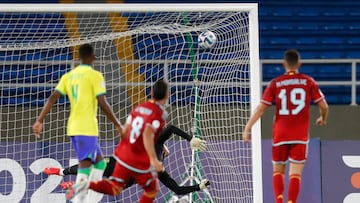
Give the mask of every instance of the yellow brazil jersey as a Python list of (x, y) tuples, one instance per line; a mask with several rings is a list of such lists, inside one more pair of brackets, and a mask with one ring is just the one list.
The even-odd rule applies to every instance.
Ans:
[(98, 71), (94, 70), (91, 66), (87, 65), (80, 65), (75, 68), (62, 76), (59, 83), (54, 89), (63, 95), (67, 95), (70, 101), (71, 108), (70, 115), (68, 120), (67, 129), (67, 135), (70, 136), (80, 135), (93, 136), (98, 136), (97, 105), (97, 96), (101, 95), (106, 94), (105, 84), (103, 75)]

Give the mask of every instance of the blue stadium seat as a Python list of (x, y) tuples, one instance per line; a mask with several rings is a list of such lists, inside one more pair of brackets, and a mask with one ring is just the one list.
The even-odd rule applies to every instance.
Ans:
[(269, 43), (273, 45), (277, 45), (284, 44), (286, 45), (294, 43), (293, 42), (293, 40), (288, 38), (272, 38)]
[[(4, 88), (0, 89), (0, 94), (4, 96), (0, 99), (0, 105), (12, 106), (21, 105), (19, 104), (26, 105), (43, 105), (53, 90), (53, 88), (49, 87), (22, 87), (18, 88)], [(63, 97), (58, 100), (58, 104), (65, 105), (69, 103), (67, 99)]]
[(354, 7), (354, 10), (351, 10), (346, 12), (347, 16), (356, 18), (360, 17), (360, 13), (359, 9)]
[(269, 25), (271, 25), (271, 30), (276, 31), (290, 31), (294, 30), (294, 26), (290, 24), (286, 23), (280, 24), (273, 23)]
[(263, 59), (280, 59), (284, 56), (283, 55), (284, 50), (278, 50), (280, 49), (274, 50), (264, 50), (264, 48), (262, 48), (260, 52), (260, 57)]
[(272, 8), (271, 11), (272, 15), (278, 17), (290, 17), (294, 15), (294, 10), (286, 8), (278, 7), (276, 8)]
[(263, 67), (263, 81), (269, 81), (276, 77), (281, 75), (284, 74), (284, 69), (282, 65), (280, 64), (264, 64)]
[(313, 45), (318, 43), (318, 39), (314, 37), (298, 37), (295, 41), (296, 44), (301, 45)]
[(0, 66), (0, 76), (3, 82), (12, 83), (54, 83), (58, 82), (61, 76), (71, 68), (65, 65), (52, 65), (44, 66), (22, 65), (7, 65), (5, 66)]
[(342, 17), (347, 15), (345, 11), (344, 13), (344, 9), (338, 9), (334, 8), (336, 9), (326, 9), (322, 14), (327, 17)]
[(340, 37), (324, 37), (326, 38), (321, 38), (320, 41), (322, 44), (327, 45), (340, 45), (344, 44), (344, 38)]
[(139, 71), (140, 74), (145, 74), (145, 78), (146, 82), (154, 82), (156, 81), (164, 78), (164, 64), (146, 64), (148, 65), (144, 65), (140, 66)]
[(309, 31), (317, 32), (320, 28), (320, 26), (316, 24), (298, 24), (297, 26), (297, 30), (300, 32), (304, 32)]
[(315, 75), (313, 76), (319, 81), (331, 80), (342, 81), (347, 81), (351, 80), (351, 66), (348, 64), (340, 64), (336, 65), (332, 64), (317, 64), (317, 72), (319, 72)]
[[(303, 64), (301, 67), (300, 72), (306, 74), (307, 74), (313, 77), (318, 81), (326, 81), (330, 80), (339, 81), (347, 81), (351, 80), (351, 66), (348, 64)], [(264, 64), (263, 69), (263, 80), (265, 81), (269, 81), (275, 77), (282, 75), (284, 73), (284, 69), (281, 64)]]
[(320, 87), (325, 96), (326, 94), (326, 98), (329, 104), (350, 104), (351, 102), (351, 87), (349, 86), (322, 86), (324, 87)]
[[(360, 38), (358, 37), (349, 37), (351, 38), (347, 38), (346, 40), (348, 44), (351, 44), (360, 45)], [(360, 31), (360, 27), (359, 25), (359, 29)]]
[(315, 18), (321, 15), (321, 10), (316, 8), (308, 8), (304, 9), (301, 9), (297, 11), (297, 15), (301, 17), (311, 17)]

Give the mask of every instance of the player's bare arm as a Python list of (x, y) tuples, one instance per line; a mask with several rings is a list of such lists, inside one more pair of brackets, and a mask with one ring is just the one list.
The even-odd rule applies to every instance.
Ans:
[(121, 139), (122, 139), (127, 135), (128, 135), (129, 132), (131, 128), (131, 124), (132, 118), (130, 114), (126, 120), (125, 125), (123, 127), (122, 136), (121, 134)]
[(47, 101), (40, 114), (33, 126), (32, 125), (34, 135), (38, 138), (40, 138), (40, 134), (42, 130), (42, 125), (43, 121), (46, 116), (50, 111), (53, 105), (61, 96), (60, 92), (54, 91), (51, 95)]
[(99, 106), (104, 113), (107, 117), (107, 118), (113, 122), (115, 126), (118, 131), (118, 132), (121, 136), (123, 132), (123, 127), (122, 127), (120, 122), (116, 117), (113, 112), (104, 95), (101, 95), (97, 97), (98, 103)]
[(146, 126), (143, 133), (143, 141), (145, 149), (149, 157), (151, 165), (152, 165), (157, 172), (163, 171), (164, 169), (163, 165), (157, 158), (154, 146), (154, 135), (152, 127)]
[(327, 118), (329, 109), (328, 105), (325, 99), (324, 99), (319, 102), (318, 103), (320, 114), (319, 118), (316, 120), (316, 124), (320, 126), (325, 126), (327, 122)]
[(264, 113), (267, 109), (268, 107), (269, 106), (262, 103), (260, 103), (255, 110), (255, 111), (251, 116), (246, 125), (243, 134), (243, 139), (245, 142), (249, 142), (251, 140), (250, 133), (252, 127)]

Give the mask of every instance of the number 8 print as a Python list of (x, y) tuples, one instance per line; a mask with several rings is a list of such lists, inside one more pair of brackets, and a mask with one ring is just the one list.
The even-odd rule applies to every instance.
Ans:
[(134, 144), (139, 136), (140, 136), (141, 130), (143, 126), (144, 122), (143, 118), (141, 117), (136, 117), (132, 122), (130, 135), (129, 142), (132, 144)]

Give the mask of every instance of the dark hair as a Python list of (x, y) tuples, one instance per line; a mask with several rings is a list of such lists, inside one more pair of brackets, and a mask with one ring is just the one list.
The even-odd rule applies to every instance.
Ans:
[(290, 49), (286, 51), (285, 50), (284, 59), (289, 66), (296, 66), (294, 65), (298, 64), (300, 57), (300, 55), (298, 51), (294, 49)]
[(160, 80), (156, 82), (155, 83), (152, 88), (152, 90), (153, 98), (157, 100), (161, 100), (165, 98), (167, 94), (168, 90), (168, 85), (165, 81), (161, 80)]
[(92, 46), (93, 45), (91, 45), (87, 43), (88, 44), (84, 44), (80, 46), (79, 51), (79, 55), (80, 59), (86, 59), (92, 57), (94, 54), (94, 50)]

